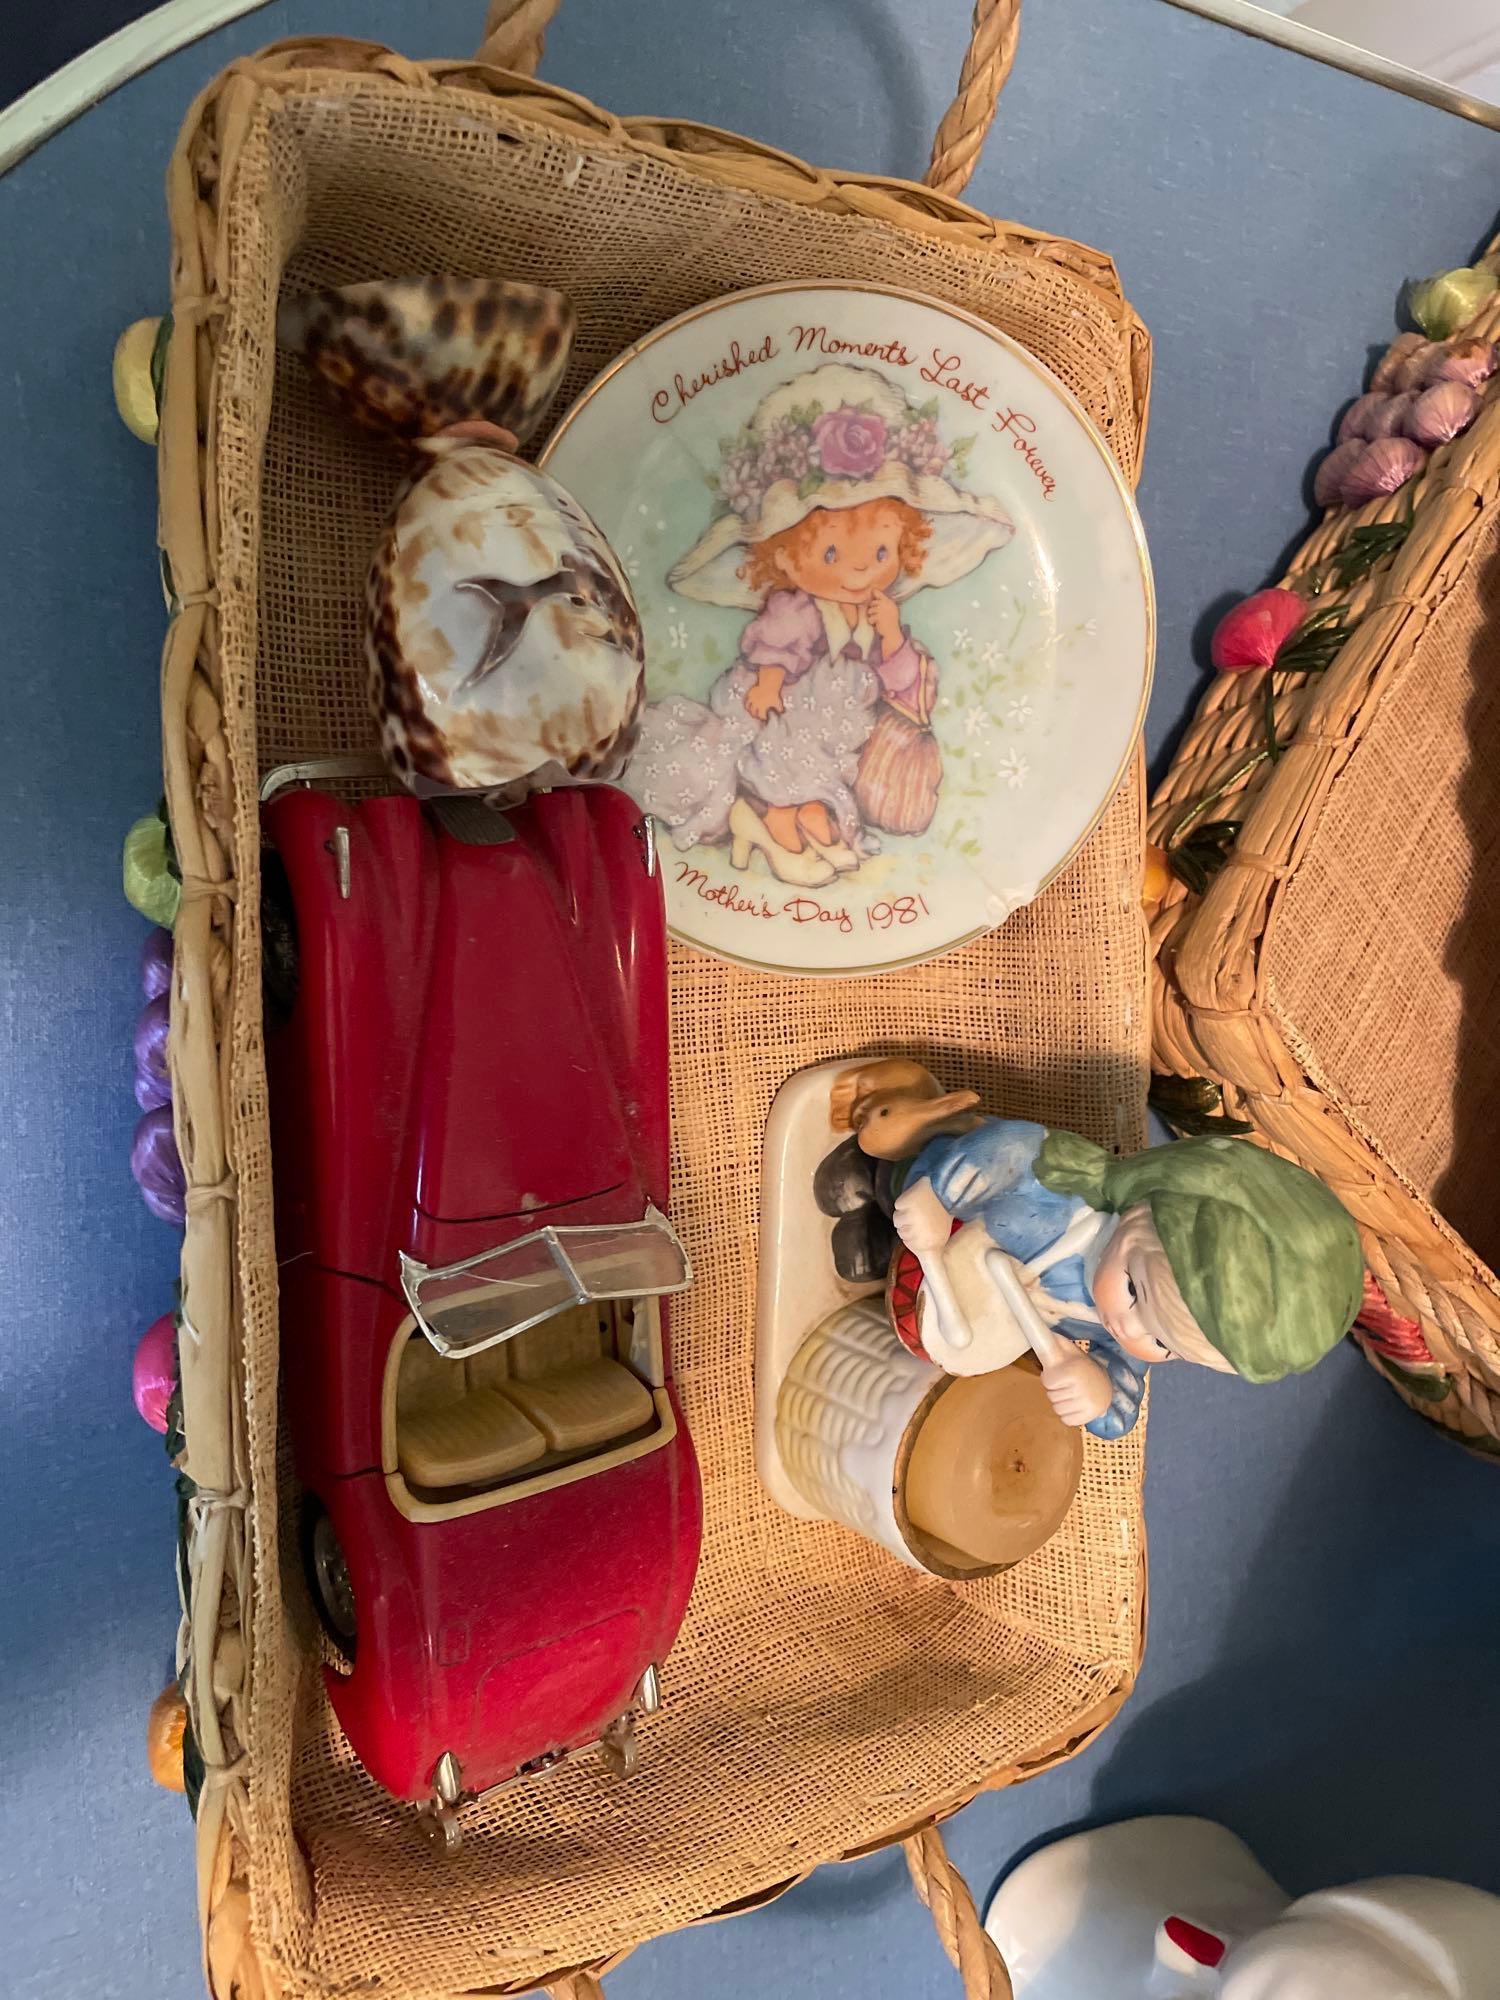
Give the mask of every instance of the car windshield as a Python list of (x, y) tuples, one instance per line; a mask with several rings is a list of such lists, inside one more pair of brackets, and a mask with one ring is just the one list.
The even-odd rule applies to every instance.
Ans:
[(682, 1291), (692, 1279), (688, 1257), (667, 1218), (653, 1208), (640, 1221), (604, 1226), (545, 1228), (497, 1250), (441, 1268), (430, 1268), (404, 1255), (401, 1262), (402, 1285), (417, 1323), (438, 1353), (463, 1358), (506, 1341), (560, 1312), (590, 1301), (646, 1297)]

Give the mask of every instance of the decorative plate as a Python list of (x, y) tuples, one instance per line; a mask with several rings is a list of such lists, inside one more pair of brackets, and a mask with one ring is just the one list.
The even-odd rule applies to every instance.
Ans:
[(1083, 844), (1119, 783), (1144, 715), (1153, 649), (1153, 599), (1142, 530), (1125, 482), (1079, 405), (1033, 356), (977, 319), (916, 296), (829, 284), (759, 287), (698, 308), (647, 335), (594, 381), (560, 423), (541, 461), (599, 523), (629, 574), (644, 623), (648, 704), (624, 783), (658, 821), (669, 924), (680, 938), (755, 968), (810, 975), (871, 972), (932, 957), (996, 924), (1040, 892)]

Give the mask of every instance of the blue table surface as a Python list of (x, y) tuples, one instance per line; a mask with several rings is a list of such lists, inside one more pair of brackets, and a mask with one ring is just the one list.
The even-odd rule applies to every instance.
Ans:
[[(0, 485), (0, 540), (14, 585), (5, 679), (18, 716), (0, 808), (0, 1013), (6, 1047), (0, 1193), (12, 1305), (0, 1326), (0, 1716), (0, 1908), (6, 1913), (3, 1990), (18, 2000), (186, 2000), (200, 1989), (189, 1834), (182, 1802), (153, 1789), (143, 1770), (142, 1719), (170, 1667), (172, 1497), (160, 1447), (130, 1409), (129, 1367), (137, 1332), (170, 1302), (177, 1238), (140, 1206), (125, 1165), (134, 1110), (128, 1054), (142, 925), (117, 890), (120, 835), (159, 793), (156, 673), (163, 619), (153, 556), (153, 459), (114, 420), (109, 355), (122, 324), (161, 307), (168, 268), (161, 171), (188, 98), (229, 57), (281, 35), (330, 31), (382, 38), (414, 55), (463, 53), (476, 41), (480, 0), (284, 0), (138, 78), (0, 181), (0, 247), (10, 278), (0, 326), (0, 381), (11, 472)], [(1387, 1870), (1446, 1873), (1500, 1889), (1493, 1761), (1500, 1610), (1500, 1475), (1424, 1429), (1347, 1349), (1307, 1378), (1260, 1391), (1199, 1371), (1166, 1371), (1154, 1395), (1148, 1489), (1153, 1611), (1148, 1660), (1134, 1700), (1092, 1750), (1044, 1779), (976, 1802), (952, 1824), (951, 1846), (980, 1894), (1029, 1842), (1079, 1820), (1159, 1807), (1203, 1811), (1235, 1825), (1291, 1889)], [(969, 193), (978, 206), (1109, 248), (1156, 339), (1152, 438), (1141, 496), (1160, 592), (1160, 654), (1148, 735), (1158, 769), (1200, 683), (1210, 607), (1261, 582), (1303, 527), (1302, 482), (1338, 405), (1357, 389), (1368, 345), (1385, 340), (1400, 279), (1466, 257), (1491, 229), (1500, 146), (1495, 134), (1151, 0), (1076, 0), (1028, 10), (1018, 71)], [(550, 39), (544, 73), (621, 111), (665, 111), (746, 131), (805, 157), (915, 177), (959, 67), (968, 21), (960, 0), (652, 0), (628, 11), (569, 0)], [(653, 1943), (610, 1978), (611, 2000), (810, 1989), (835, 2000), (957, 1991), (896, 1855), (824, 1872), (764, 1913)]]

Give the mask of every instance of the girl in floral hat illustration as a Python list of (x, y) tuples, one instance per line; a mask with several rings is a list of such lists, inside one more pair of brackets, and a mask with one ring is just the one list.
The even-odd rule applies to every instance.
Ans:
[(713, 684), (704, 703), (675, 695), (648, 706), (631, 771), (632, 787), (683, 848), (729, 838), (733, 866), (746, 869), (758, 850), (779, 880), (801, 886), (823, 885), (879, 849), (870, 829), (917, 835), (931, 824), (942, 776), (941, 754), (931, 729), (938, 668), (901, 620), (900, 604), (919, 588), (940, 588), (962, 578), (1012, 537), (1014, 525), (995, 499), (966, 492), (953, 481), (967, 447), (943, 444), (932, 409), (919, 409), (875, 368), (828, 363), (767, 394), (740, 436), (726, 443), (718, 486), (723, 508), (667, 580), (683, 597), (752, 611), (734, 662)]

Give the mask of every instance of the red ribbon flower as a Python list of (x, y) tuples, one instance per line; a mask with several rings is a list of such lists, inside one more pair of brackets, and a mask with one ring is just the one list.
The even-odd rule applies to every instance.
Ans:
[(1307, 601), (1296, 592), (1285, 588), (1270, 588), (1255, 593), (1228, 612), (1214, 632), (1211, 647), (1212, 666), (1221, 671), (1239, 672), (1275, 666), (1279, 655), (1300, 628), (1307, 614)]
[(1436, 1366), (1435, 1359), (1426, 1343), (1417, 1320), (1398, 1314), (1389, 1303), (1375, 1278), (1367, 1271), (1365, 1275), (1363, 1300), (1356, 1319), (1356, 1325), (1366, 1344), (1378, 1355), (1404, 1369), (1417, 1370)]

